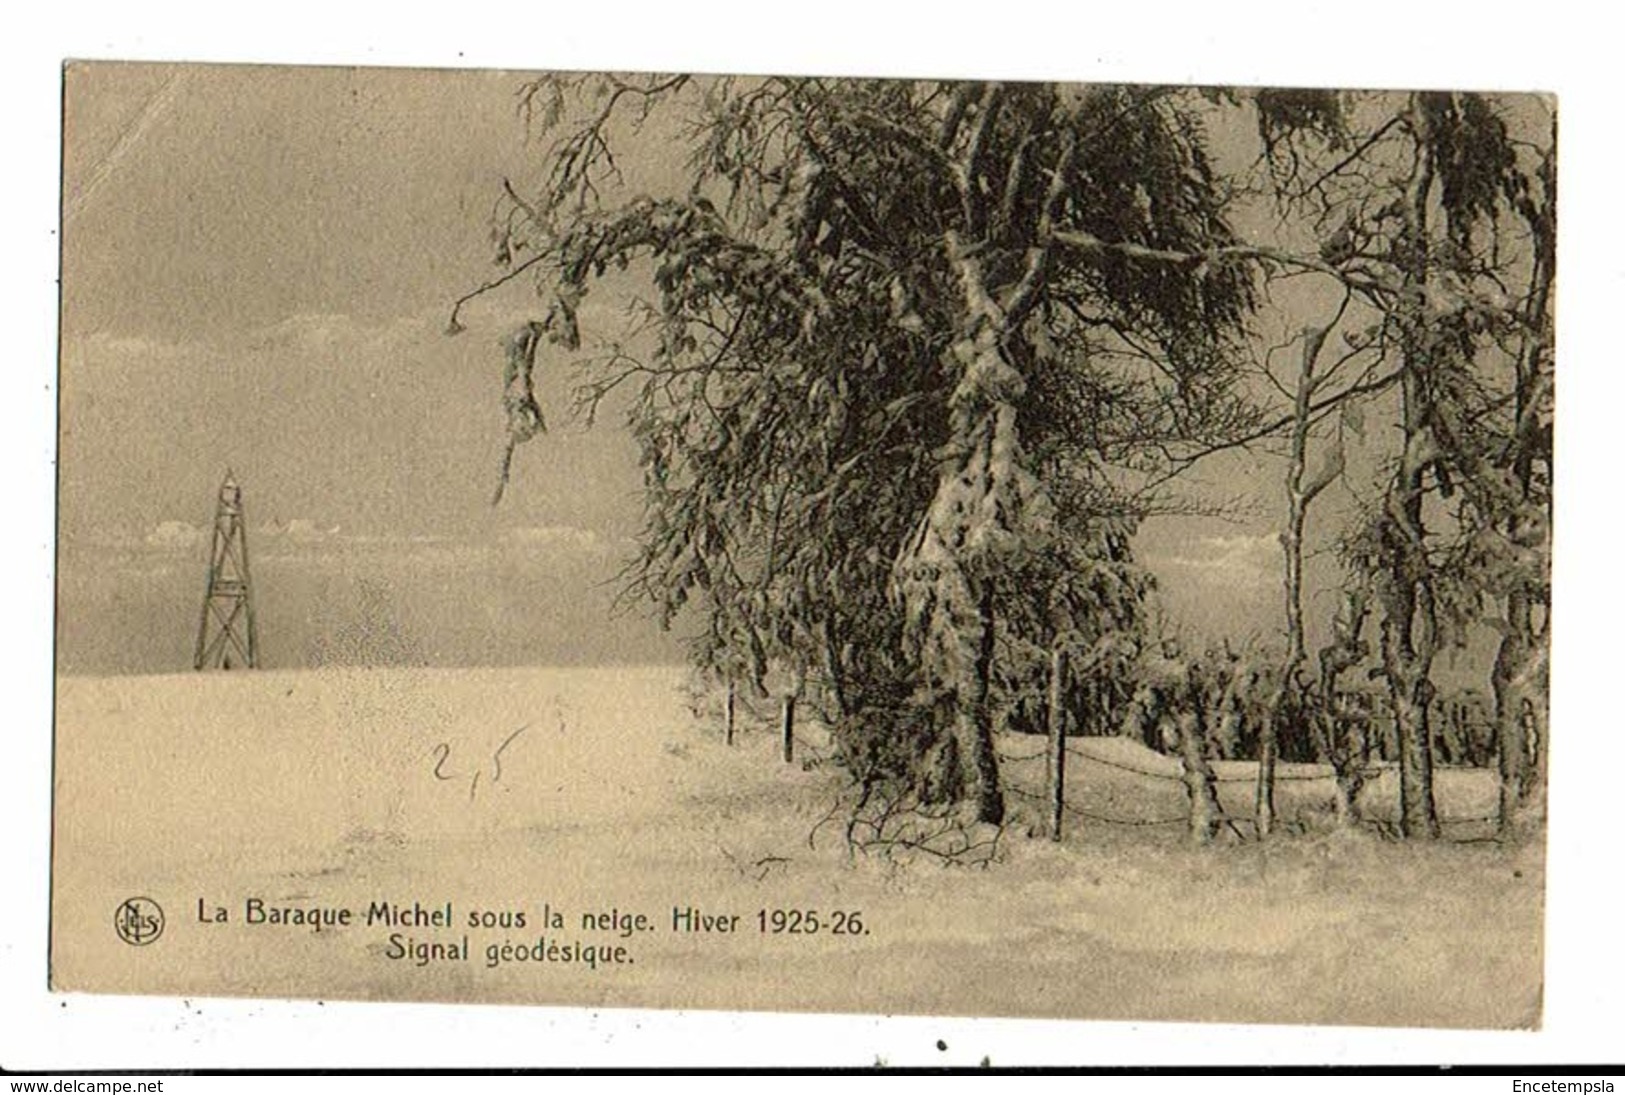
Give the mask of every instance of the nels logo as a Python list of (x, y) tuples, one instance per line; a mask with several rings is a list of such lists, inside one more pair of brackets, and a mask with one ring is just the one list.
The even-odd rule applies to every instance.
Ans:
[(156, 940), (162, 933), (164, 926), (164, 914), (156, 902), (147, 897), (135, 897), (122, 902), (115, 912), (114, 925), (119, 937), (126, 943), (133, 946), (145, 946)]

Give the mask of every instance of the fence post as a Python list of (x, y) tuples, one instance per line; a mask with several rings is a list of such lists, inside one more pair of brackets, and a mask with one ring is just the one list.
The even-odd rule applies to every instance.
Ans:
[(794, 693), (786, 693), (783, 702), (782, 729), (783, 759), (786, 764), (793, 762), (794, 748), (794, 719), (796, 699)]
[(1050, 822), (1051, 840), (1061, 841), (1065, 806), (1065, 758), (1066, 754), (1064, 697), (1064, 681), (1067, 659), (1065, 650), (1058, 646), (1052, 651), (1048, 697), (1048, 757), (1047, 772), (1049, 788)]
[(735, 723), (735, 707), (736, 687), (733, 681), (728, 681), (725, 705), (725, 744), (731, 747), (734, 743)]

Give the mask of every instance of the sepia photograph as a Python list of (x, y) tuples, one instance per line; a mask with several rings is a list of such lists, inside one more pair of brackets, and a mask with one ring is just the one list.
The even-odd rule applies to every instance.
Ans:
[(7, 400), (16, 531), (7, 541), (13, 725), (3, 788), (12, 900), (0, 903), (1, 1070), (42, 1074), (286, 1070), (1085, 1070), (1109, 1082), (1266, 1070), (1566, 1078), (1609, 1057), (1624, 984), (1614, 849), (1611, 303), (1621, 279), (1601, 35), (1562, 13), (1348, 11), (1322, 26), (1288, 11), (913, 12), (838, 4), (762, 19), (740, 7), (628, 5), (611, 10), (447, 10), (389, 28), (359, 12), (290, 9), (277, 18), (87, 9), (15, 48), (12, 301), (22, 330)]
[(1542, 1024), (1555, 340), (1557, 99), (1530, 91), (1354, 90), (1000, 81), (87, 62), (65, 66), (51, 986), (67, 992), (1526, 1030)]

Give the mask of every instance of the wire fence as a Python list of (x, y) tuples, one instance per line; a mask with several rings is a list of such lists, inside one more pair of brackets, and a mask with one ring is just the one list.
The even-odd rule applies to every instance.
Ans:
[[(1081, 746), (1077, 739), (1068, 738), (1064, 746), (1067, 754), (1089, 764), (1130, 774), (1137, 777), (1186, 787), (1186, 777), (1183, 772), (1159, 771), (1102, 756)], [(1117, 816), (1080, 806), (1063, 795), (1060, 805), (1066, 815), (1098, 823), (1126, 827), (1159, 827), (1189, 824), (1189, 813), (1162, 817), (1135, 817)], [(1040, 749), (1017, 753), (1006, 747), (996, 750), (1001, 762), (1019, 765), (1049, 760), (1050, 748), (1047, 742)], [(1314, 773), (1277, 773), (1275, 782), (1330, 783), (1338, 778), (1334, 770)], [(1498, 824), (1499, 818), (1494, 814), (1460, 817), (1442, 817), (1438, 818), (1441, 828)], [(1238, 826), (1250, 826), (1255, 834), (1259, 823), (1254, 816), (1221, 812), (1213, 816), (1215, 823), (1239, 832)], [(1005, 791), (1019, 798), (1052, 807), (1055, 802), (1053, 794), (1035, 792), (1006, 780)], [(1214, 784), (1237, 784), (1256, 785), (1258, 775), (1254, 773), (1242, 775), (1211, 775)], [(1397, 769), (1391, 764), (1362, 767), (1360, 774), (1364, 780), (1371, 781)], [(1380, 818), (1361, 818), (1362, 823), (1386, 832), (1395, 828), (1393, 822)], [(1472, 770), (1477, 767), (1468, 765), (1435, 765), (1436, 769)], [(1473, 843), (1494, 838), (1464, 838), (1460, 842)]]
[[(1173, 816), (1165, 818), (1134, 818), (1116, 817), (1085, 809), (1070, 802), (1063, 801), (1062, 806), (1067, 813), (1097, 822), (1128, 827), (1149, 827), (1186, 824), (1189, 820), (1186, 815)], [(1016, 786), (1006, 785), (1004, 790), (1021, 798), (1046, 803), (1050, 801), (1048, 796), (1032, 792)]]
[[(1069, 738), (1066, 750), (1070, 756), (1076, 756), (1095, 764), (1128, 772), (1148, 778), (1182, 783), (1185, 777), (1181, 774), (1155, 771), (1099, 756), (1076, 746), (1076, 738)], [(1335, 781), (1338, 775), (1333, 771), (1311, 773), (1276, 773), (1274, 782), (1320, 782)], [(1045, 759), (1050, 752), (1047, 746), (1029, 753), (1015, 754), (1003, 749), (997, 751), (1001, 760), (1019, 763)], [(1362, 777), (1369, 780), (1398, 769), (1393, 763), (1366, 766), (1360, 770)], [(1256, 775), (1223, 775), (1215, 774), (1213, 778), (1215, 783), (1256, 783)], [(1433, 770), (1458, 770), (1463, 771), (1484, 770), (1485, 766), (1444, 764), (1435, 762)], [(1238, 760), (1227, 763), (1258, 763)]]
[[(1162, 771), (1098, 755), (1081, 743), (1091, 740), (1119, 740), (1111, 737), (1094, 738), (1067, 736), (1063, 746), (1068, 756), (1098, 767), (1120, 771), (1140, 778), (1186, 787), (1187, 778), (1183, 771)], [(1158, 828), (1189, 825), (1189, 812), (1166, 816), (1132, 817), (1117, 815), (1079, 805), (1062, 794), (1060, 805), (1065, 815), (1090, 822), (1127, 828)], [(732, 698), (740, 713), (756, 723), (777, 727), (783, 724), (784, 696), (757, 697), (753, 703), (746, 689), (735, 690)], [(1038, 735), (1022, 735), (1040, 739), (1039, 749), (1015, 752), (1006, 744), (995, 750), (1001, 764), (1022, 765), (1048, 760), (1051, 748), (1048, 740)], [(1275, 783), (1334, 783), (1338, 778), (1336, 770), (1311, 772), (1276, 772)], [(1259, 823), (1254, 816), (1221, 812), (1213, 816), (1215, 823), (1242, 836), (1240, 826), (1249, 826), (1255, 835)], [(1006, 779), (1003, 790), (1017, 798), (1051, 807), (1056, 803), (1053, 793), (1035, 792)], [(1439, 826), (1454, 829), (1475, 825), (1496, 825), (1500, 820), (1494, 813), (1462, 817), (1438, 817)], [(829, 757), (804, 735), (801, 724), (790, 731), (798, 753), (805, 745), (808, 759), (825, 760)], [(1210, 774), (1213, 784), (1257, 785), (1257, 771), (1246, 774)], [(1362, 766), (1359, 776), (1368, 783), (1398, 769), (1392, 761)], [(1363, 817), (1359, 821), (1386, 834), (1398, 830), (1395, 822), (1383, 818)], [(1434, 770), (1484, 770), (1483, 765), (1434, 763)], [(1478, 843), (1498, 840), (1497, 836), (1449, 838), (1461, 843)]]

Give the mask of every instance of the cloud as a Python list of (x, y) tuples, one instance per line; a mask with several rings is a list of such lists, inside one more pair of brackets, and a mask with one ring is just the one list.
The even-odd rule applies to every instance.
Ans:
[(504, 534), (504, 539), (511, 544), (528, 547), (587, 553), (603, 550), (607, 546), (605, 542), (595, 531), (572, 526), (549, 526), (515, 527)]
[(307, 558), (314, 555), (385, 556), (437, 568), (490, 560), (498, 549), (518, 550), (526, 554), (541, 553), (556, 557), (578, 557), (605, 552), (613, 545), (595, 530), (569, 525), (520, 526), (486, 536), (464, 537), (420, 534), (398, 535), (347, 532), (338, 525), (325, 528), (311, 519), (296, 518), (283, 522), (270, 521), (261, 525), (254, 535), (264, 547), (263, 553)]
[(360, 325), (349, 316), (329, 313), (298, 313), (250, 332), (245, 342), (251, 346), (285, 347), (291, 345), (323, 348), (358, 332)]
[(331, 313), (296, 313), (276, 322), (243, 332), (241, 348), (251, 351), (300, 354), (330, 367), (333, 356), (351, 356), (372, 349), (399, 350), (439, 338), (443, 335), (445, 307), (436, 305), (432, 310), (381, 320)]
[(285, 522), (267, 521), (257, 531), (259, 535), (271, 541), (282, 540), (292, 544), (307, 545), (330, 541), (338, 537), (342, 531), (338, 525), (323, 529), (315, 521), (304, 518), (294, 518)]
[(169, 520), (160, 523), (146, 534), (143, 540), (146, 546), (166, 551), (177, 551), (191, 549), (202, 542), (205, 534), (203, 530), (184, 521)]
[(116, 363), (140, 368), (160, 361), (200, 369), (219, 369), (222, 355), (249, 358), (256, 371), (264, 359), (274, 358), (280, 365), (302, 362), (312, 367), (332, 369), (335, 361), (353, 360), (370, 352), (398, 352), (408, 347), (439, 339), (444, 331), (443, 307), (382, 321), (333, 313), (296, 313), (278, 321), (233, 332), (232, 336), (202, 335), (184, 341), (103, 331), (90, 332), (68, 340), (64, 346), (65, 355), (75, 368), (102, 367)]
[(1259, 586), (1275, 581), (1280, 571), (1282, 559), (1279, 537), (1274, 531), (1255, 535), (1202, 536), (1186, 545), (1186, 550), (1177, 554), (1147, 556), (1146, 563), (1154, 568), (1175, 568), (1199, 580), (1234, 585)]

